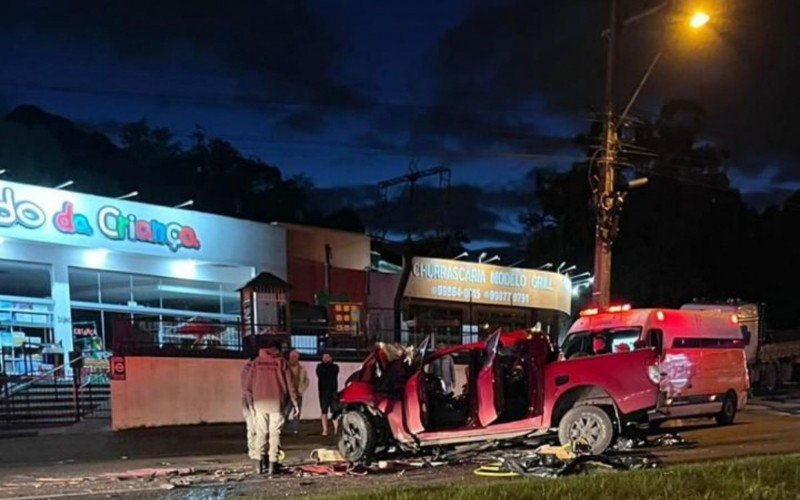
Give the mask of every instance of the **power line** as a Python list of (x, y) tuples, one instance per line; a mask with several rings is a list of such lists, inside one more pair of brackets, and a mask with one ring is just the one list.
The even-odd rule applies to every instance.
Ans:
[[(244, 104), (257, 104), (267, 107), (306, 109), (311, 107), (337, 109), (358, 108), (358, 105), (350, 106), (335, 104), (327, 104), (323, 102), (281, 100), (252, 93), (221, 94), (203, 93), (193, 96), (171, 92), (161, 92), (130, 89), (111, 89), (42, 84), (28, 81), (24, 82), (0, 81), (0, 87), (24, 89), (114, 97), (133, 97), (145, 99), (161, 100), (168, 99), (179, 103), (229, 107), (238, 101)], [(501, 107), (477, 106), (473, 103), (463, 106), (442, 103), (422, 104), (397, 101), (364, 99), (363, 107), (404, 108), (428, 110), (429, 109), (466, 109), (494, 114), (500, 114), (511, 110), (543, 114), (540, 110), (533, 108), (525, 109), (523, 105), (515, 105), (506, 110)]]

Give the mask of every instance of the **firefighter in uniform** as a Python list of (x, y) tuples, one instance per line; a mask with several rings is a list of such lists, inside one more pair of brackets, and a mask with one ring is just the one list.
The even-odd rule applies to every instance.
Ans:
[[(250, 457), (257, 472), (272, 475), (278, 472), (278, 460), (280, 448), (280, 435), (284, 422), (282, 407), (288, 399), (292, 402), (294, 412), (299, 412), (297, 391), (291, 381), (291, 373), (286, 360), (281, 357), (278, 348), (274, 345), (259, 350), (259, 355), (254, 361), (245, 381), (245, 396), (247, 404), (254, 410), (255, 438), (255, 446)], [(267, 455), (268, 463), (264, 462), (265, 450)]]

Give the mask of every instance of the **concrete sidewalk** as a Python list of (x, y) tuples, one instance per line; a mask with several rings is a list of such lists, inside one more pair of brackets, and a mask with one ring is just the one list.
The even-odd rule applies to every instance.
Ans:
[[(88, 421), (78, 425), (66, 428), (39, 430), (37, 435), (0, 439), (0, 481), (11, 475), (30, 474), (59, 474), (113, 472), (142, 467), (173, 466), (191, 466), (204, 463), (247, 463), (244, 424), (219, 424), (141, 429), (112, 432), (107, 421)], [(306, 460), (311, 450), (321, 447), (335, 447), (335, 437), (321, 437), (319, 421), (304, 422), (299, 436), (283, 435), (282, 444), (289, 461)]]

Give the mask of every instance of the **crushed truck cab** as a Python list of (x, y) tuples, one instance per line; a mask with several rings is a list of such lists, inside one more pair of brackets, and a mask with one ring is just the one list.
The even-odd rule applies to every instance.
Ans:
[[(557, 430), (561, 443), (584, 442), (596, 453), (601, 453), (611, 444), (625, 422), (646, 420), (646, 413), (656, 407), (659, 391), (656, 352), (647, 347), (602, 357), (560, 361), (544, 335), (521, 331), (504, 333), (499, 330), (484, 341), (430, 352), (430, 338), (411, 351), (382, 343), (365, 360), (360, 370), (349, 379), (339, 396), (343, 413), (340, 427), (339, 450), (350, 461), (368, 460), (392, 448), (415, 450), (426, 447), (451, 446), (481, 441), (516, 440)], [(449, 395), (432, 369), (434, 361), (444, 356), (452, 356), (466, 363), (466, 384)]]

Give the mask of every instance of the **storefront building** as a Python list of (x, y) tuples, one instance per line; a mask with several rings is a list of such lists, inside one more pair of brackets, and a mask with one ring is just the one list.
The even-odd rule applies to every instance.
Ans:
[(268, 272), (283, 280), (287, 279), (285, 228), (203, 213), (10, 182), (0, 181), (0, 325), (3, 371), (9, 374), (40, 371), (70, 351), (105, 351), (114, 344), (114, 324), (121, 319), (150, 335), (152, 343), (198, 343), (196, 332), (184, 327), (188, 323), (206, 322), (217, 324), (213, 341), (221, 346), (239, 344), (240, 296), (237, 290), (259, 273)]
[(508, 330), (539, 327), (556, 341), (568, 323), (571, 310), (572, 286), (569, 277), (558, 273), (529, 269), (508, 267), (453, 260), (414, 257), (407, 269), (401, 309), (401, 343), (416, 343), (427, 335), (433, 334), (438, 344), (457, 344), (475, 342), (498, 327)]

